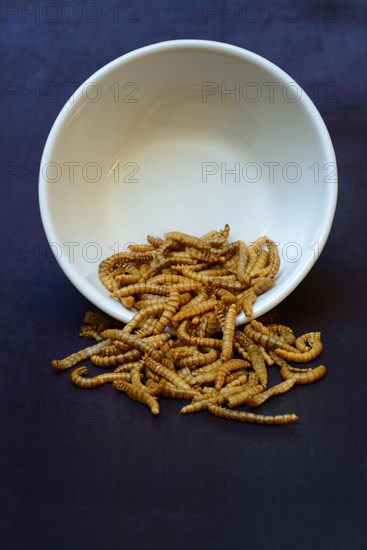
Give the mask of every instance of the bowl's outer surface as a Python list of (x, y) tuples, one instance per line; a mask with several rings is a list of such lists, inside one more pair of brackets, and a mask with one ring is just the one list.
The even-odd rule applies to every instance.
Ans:
[[(276, 286), (257, 300), (254, 307), (254, 317), (269, 311), (291, 293), (313, 266), (327, 239), (334, 215), (337, 195), (336, 160), (329, 134), (316, 108), (300, 87), (283, 71), (257, 55), (237, 47), (214, 42), (195, 40), (177, 40), (145, 47), (115, 60), (96, 73), (75, 92), (55, 122), (45, 146), (40, 169), (39, 191), (41, 215), (48, 240), (63, 270), (76, 287), (99, 308), (119, 320), (128, 321), (134, 314), (112, 299), (98, 279), (98, 265), (100, 260), (135, 243), (145, 242), (147, 234), (162, 236), (166, 231), (177, 230), (199, 235), (228, 223), (231, 227), (231, 240), (242, 239), (249, 243), (265, 233), (278, 243), (282, 262)], [(245, 322), (245, 315), (239, 315), (238, 323)]]

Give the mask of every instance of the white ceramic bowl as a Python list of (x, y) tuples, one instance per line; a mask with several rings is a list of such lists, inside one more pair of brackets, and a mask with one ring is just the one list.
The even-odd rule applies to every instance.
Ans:
[[(282, 70), (256, 54), (228, 44), (197, 40), (178, 40), (147, 46), (116, 59), (91, 76), (72, 96), (55, 121), (45, 146), (40, 168), (39, 191), (41, 216), (48, 240), (64, 272), (81, 293), (102, 310), (120, 320), (127, 322), (134, 314), (113, 299), (98, 279), (98, 265), (100, 260), (134, 243), (145, 242), (148, 234), (161, 236), (168, 231), (177, 230), (197, 235), (231, 224), (231, 240), (241, 239), (250, 242), (265, 234), (278, 243), (282, 262), (276, 286), (258, 299), (254, 307), (254, 318), (269, 311), (291, 293), (311, 269), (324, 246), (332, 224), (337, 198), (336, 160), (329, 134), (318, 111), (303, 90)], [(237, 322), (242, 323), (247, 319), (241, 314)]]

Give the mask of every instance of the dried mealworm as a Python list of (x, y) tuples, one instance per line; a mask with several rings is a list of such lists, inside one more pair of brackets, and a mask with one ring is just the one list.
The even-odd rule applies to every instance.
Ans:
[(236, 317), (237, 313), (236, 304), (231, 304), (228, 308), (227, 314), (225, 318), (224, 326), (223, 331), (222, 346), (222, 350), (221, 357), (224, 362), (229, 361), (233, 356), (233, 346), (234, 336), (236, 324)]
[(266, 267), (269, 261), (269, 253), (264, 249), (262, 249), (259, 254), (253, 266), (250, 276), (252, 279), (263, 275), (268, 273), (268, 269), (266, 269)]
[[(227, 389), (236, 387), (244, 385), (248, 382), (248, 376), (246, 372), (241, 370), (228, 376), (225, 381), (225, 384), (224, 389)], [(239, 376), (237, 377), (234, 376), (238, 374)]]
[(166, 304), (164, 310), (157, 323), (154, 329), (154, 334), (158, 334), (163, 332), (170, 323), (179, 306), (180, 302), (179, 293), (174, 289), (170, 294), (168, 300)]
[(92, 346), (86, 348), (70, 355), (62, 360), (52, 360), (52, 367), (58, 370), (65, 370), (75, 365), (80, 362), (85, 360), (89, 358), (93, 355), (97, 353), (102, 349), (112, 343), (111, 339), (106, 338), (100, 342)]
[(237, 252), (238, 257), (237, 272), (237, 277), (240, 282), (246, 285), (247, 285), (249, 281), (248, 278), (245, 273), (245, 268), (247, 260), (247, 255), (248, 253), (246, 244), (242, 241), (239, 241), (238, 254)]
[(175, 386), (179, 388), (186, 389), (190, 389), (190, 386), (176, 373), (165, 367), (151, 357), (145, 355), (144, 360), (144, 364), (154, 373), (159, 376), (164, 378), (170, 382)]
[(147, 318), (155, 315), (164, 311), (166, 305), (165, 301), (161, 303), (157, 303), (152, 305), (145, 308), (136, 313), (130, 321), (124, 326), (123, 331), (127, 333), (132, 333), (135, 328), (139, 326), (142, 321)]
[(250, 288), (243, 297), (242, 300), (241, 306), (246, 316), (246, 317), (250, 318), (252, 315), (253, 309), (253, 305), (256, 300), (257, 297), (252, 288)]
[(230, 290), (242, 290), (248, 286), (238, 281), (233, 279), (235, 277), (230, 275), (225, 277), (212, 277), (200, 274), (193, 271), (189, 267), (184, 267), (182, 270), (183, 275), (188, 277), (198, 282), (202, 283), (206, 283), (210, 282), (214, 285), (218, 287), (223, 288)]
[(275, 349), (275, 353), (281, 357), (289, 361), (298, 362), (308, 362), (313, 360), (319, 356), (323, 350), (323, 346), (320, 337), (320, 332), (316, 332), (312, 333), (307, 333), (310, 335), (308, 340), (312, 346), (310, 350), (306, 352), (301, 352), (297, 350), (293, 351), (289, 351), (286, 349)]
[(120, 274), (115, 277), (115, 279), (119, 286), (134, 284), (138, 282), (141, 276), (140, 274), (135, 275), (129, 274)]
[(267, 366), (272, 366), (274, 363), (273, 359), (270, 356), (267, 352), (265, 348), (261, 345), (258, 345), (259, 349)]
[(192, 376), (195, 377), (213, 370), (217, 371), (223, 363), (221, 357), (214, 362), (206, 365), (202, 367), (198, 368), (193, 371), (192, 372)]
[(252, 407), (256, 407), (260, 405), (264, 402), (271, 397), (288, 392), (295, 384), (295, 378), (290, 378), (272, 387), (267, 390), (262, 392), (259, 394), (250, 396), (247, 400), (247, 404)]
[(261, 316), (257, 318), (257, 321), (262, 323), (264, 325), (269, 325), (273, 324), (278, 323), (279, 319), (279, 317), (277, 313), (275, 312), (267, 314)]
[(166, 380), (162, 378), (159, 383), (156, 382), (150, 378), (149, 377), (146, 381), (146, 387), (151, 395), (155, 397), (162, 395), (162, 393), (167, 382)]
[(255, 343), (262, 346), (267, 350), (273, 350), (276, 348), (281, 348), (291, 352), (297, 351), (297, 350), (285, 342), (283, 338), (278, 337), (264, 334), (256, 331), (253, 327), (252, 323), (245, 326), (245, 333), (247, 337)]
[(191, 368), (196, 367), (200, 367), (209, 364), (213, 363), (217, 358), (218, 354), (216, 350), (212, 348), (207, 351), (206, 353), (202, 353), (197, 351), (190, 356), (182, 358), (177, 361), (177, 365), (181, 368), (186, 367)]
[(201, 394), (197, 390), (193, 389), (186, 389), (178, 388), (167, 381), (165, 385), (160, 392), (163, 397), (168, 397), (176, 399), (191, 399), (196, 397)]
[(219, 405), (225, 403), (225, 397), (222, 395), (216, 395), (216, 396), (205, 398), (207, 399), (201, 399), (183, 407), (180, 411), (181, 414), (189, 414), (197, 412), (206, 409), (208, 405), (215, 404)]
[(83, 319), (83, 324), (90, 325), (94, 328), (99, 332), (105, 329), (113, 327), (114, 322), (106, 317), (98, 313), (90, 311), (87, 311)]
[(236, 330), (235, 337), (244, 348), (248, 352), (250, 359), (249, 359), (252, 365), (254, 370), (258, 376), (261, 384), (262, 384), (266, 387), (268, 379), (268, 375), (264, 360), (261, 353), (255, 343), (250, 340), (247, 336), (240, 331)]
[(260, 393), (264, 392), (265, 388), (264, 384), (258, 384), (252, 387), (252, 382), (247, 382), (243, 387), (239, 386), (239, 391), (231, 395), (227, 399), (227, 405), (232, 408), (243, 405), (245, 403), (247, 403), (250, 398)]
[(116, 329), (108, 329), (102, 333), (102, 336), (111, 338), (122, 342), (131, 346), (145, 354), (150, 356), (158, 361), (162, 358), (163, 354), (145, 341), (133, 335), (125, 333), (123, 331)]
[(298, 369), (291, 366), (283, 359), (275, 354), (272, 354), (274, 361), (280, 369), (280, 374), (284, 380), (293, 379), (296, 384), (306, 384), (314, 382), (322, 378), (326, 373), (326, 368), (324, 365), (320, 365), (314, 368), (302, 369)]
[(134, 335), (142, 339), (151, 336), (158, 321), (157, 319), (152, 317), (148, 317), (136, 331)]
[(274, 241), (270, 240), (272, 239), (267, 238), (266, 243), (269, 253), (269, 261), (267, 277), (275, 277), (279, 270), (280, 264), (280, 259), (278, 251), (277, 246)]
[(166, 233), (166, 239), (173, 240), (179, 242), (179, 243), (189, 247), (193, 247), (204, 251), (210, 249), (210, 243), (206, 242), (199, 238), (180, 232), (175, 231), (173, 232)]
[(98, 375), (92, 378), (84, 378), (88, 375), (88, 370), (86, 366), (82, 366), (77, 368), (71, 372), (71, 381), (77, 386), (83, 388), (93, 388), (101, 386), (108, 382), (112, 382), (122, 380), (129, 381), (131, 376), (130, 373), (107, 373)]
[[(189, 384), (190, 384), (192, 378), (192, 374), (190, 369), (187, 367), (185, 367), (180, 370), (177, 373), (183, 380)], [(164, 366), (166, 366), (163, 362), (162, 360), (163, 367)]]
[(141, 351), (134, 349), (129, 351), (122, 354), (107, 356), (106, 357), (98, 355), (92, 355), (90, 358), (91, 362), (95, 365), (102, 368), (112, 368), (124, 363), (135, 361), (141, 357)]
[(202, 337), (204, 338), (192, 336), (187, 332), (188, 326), (188, 320), (184, 320), (184, 321), (180, 323), (179, 327), (177, 329), (177, 336), (183, 344), (191, 346), (208, 347), (220, 350), (222, 347), (222, 341), (218, 339), (212, 338)]
[(122, 381), (118, 381), (113, 383), (114, 388), (125, 393), (132, 399), (148, 406), (151, 411), (152, 415), (158, 415), (160, 411), (158, 402), (155, 397), (148, 392), (143, 389), (134, 387), (133, 385), (127, 382)]
[(248, 353), (244, 348), (238, 341), (235, 336), (234, 343), (234, 347), (239, 355), (245, 360), (249, 360), (250, 358), (249, 354)]
[(249, 362), (242, 359), (229, 359), (231, 360), (224, 361), (218, 371), (216, 375), (215, 382), (215, 389), (220, 390), (223, 385), (227, 375), (232, 372), (237, 371), (244, 368), (246, 368), (251, 365)]
[(216, 299), (210, 299), (203, 302), (200, 302), (196, 304), (184, 311), (183, 312), (183, 308), (177, 313), (172, 317), (172, 322), (177, 323), (181, 322), (183, 320), (194, 316), (199, 315), (208, 311), (213, 310), (216, 304)]
[(140, 361), (140, 358), (139, 360), (118, 365), (114, 370), (113, 372), (117, 373), (130, 372), (139, 365)]
[(98, 342), (102, 341), (103, 338), (101, 337), (100, 332), (92, 327), (87, 325), (83, 325), (80, 330), (79, 332), (79, 336), (86, 339), (93, 339), (97, 341)]
[(273, 416), (263, 415), (256, 414), (242, 411), (232, 410), (216, 405), (208, 404), (207, 408), (211, 414), (225, 419), (243, 422), (270, 425), (281, 425), (290, 423), (298, 420), (298, 416), (294, 414), (286, 414)]
[(132, 244), (128, 246), (129, 250), (130, 250), (134, 252), (141, 252), (145, 253), (146, 252), (150, 252), (153, 250), (153, 246), (150, 244)]

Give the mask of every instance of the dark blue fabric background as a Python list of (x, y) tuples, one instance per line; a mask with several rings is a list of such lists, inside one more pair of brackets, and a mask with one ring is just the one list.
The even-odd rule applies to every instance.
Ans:
[[(366, 351), (365, 294), (366, 132), (365, 103), (366, 85), (365, 1), (221, 2), (140, 0), (136, 1), (65, 1), (1, 1), (2, 40), (1, 153), (1, 450), (2, 548), (9, 550), (79, 550), (120, 549), (143, 550), (220, 549), (287, 550), (361, 550), (366, 545), (366, 437)], [(203, 414), (180, 417), (178, 402), (163, 402), (160, 419), (151, 418), (144, 408), (105, 387), (90, 393), (71, 386), (67, 374), (59, 375), (50, 368), (50, 359), (64, 356), (82, 346), (76, 333), (89, 304), (67, 280), (51, 254), (42, 227), (38, 208), (37, 173), (43, 147), (52, 123), (75, 87), (106, 63), (138, 47), (165, 39), (196, 38), (219, 40), (247, 48), (276, 63), (295, 79), (315, 102), (329, 129), (337, 154), (340, 182), (338, 206), (330, 238), (320, 259), (300, 287), (277, 308), (282, 320), (297, 331), (321, 330), (325, 346), (323, 361), (328, 367), (327, 377), (316, 385), (300, 387), (282, 400), (282, 410), (297, 410), (301, 419), (298, 425), (280, 428), (234, 424)]]

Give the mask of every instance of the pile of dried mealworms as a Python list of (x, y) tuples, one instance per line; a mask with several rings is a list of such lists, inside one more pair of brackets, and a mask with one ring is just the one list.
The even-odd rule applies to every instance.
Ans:
[[(312, 368), (299, 368), (290, 365), (287, 361), (301, 363), (312, 361), (323, 351), (319, 332), (307, 333), (297, 338), (290, 327), (276, 323), (274, 316), (267, 316), (236, 329), (236, 316), (242, 309), (249, 318), (252, 314), (252, 306), (257, 297), (275, 284), (274, 278), (279, 269), (280, 262), (276, 244), (265, 236), (248, 246), (242, 241), (228, 243), (229, 225), (221, 231), (213, 231), (200, 238), (177, 232), (167, 233), (165, 239), (147, 236), (148, 244), (129, 246), (130, 250), (112, 256), (101, 262), (99, 272), (101, 280), (111, 293), (111, 297), (120, 299), (125, 307), (135, 307), (137, 311), (129, 322), (123, 325), (96, 313), (87, 312), (79, 336), (96, 340), (95, 344), (60, 360), (54, 360), (51, 365), (58, 370), (67, 369), (87, 359), (97, 366), (111, 371), (88, 379), (88, 369), (84, 365), (71, 372), (72, 383), (84, 388), (94, 388), (112, 381), (114, 388), (149, 407), (154, 416), (160, 413), (158, 398), (190, 399), (191, 403), (180, 410), (183, 415), (205, 409), (217, 416), (238, 421), (265, 424), (286, 424), (299, 419), (294, 413), (271, 416), (234, 409), (245, 404), (252, 408), (259, 406), (271, 397), (287, 392), (296, 384), (306, 384), (322, 378), (327, 370), (322, 365)], [(268, 389), (268, 367), (278, 367), (282, 381)], [(168, 326), (176, 330), (175, 336), (167, 331)]]

